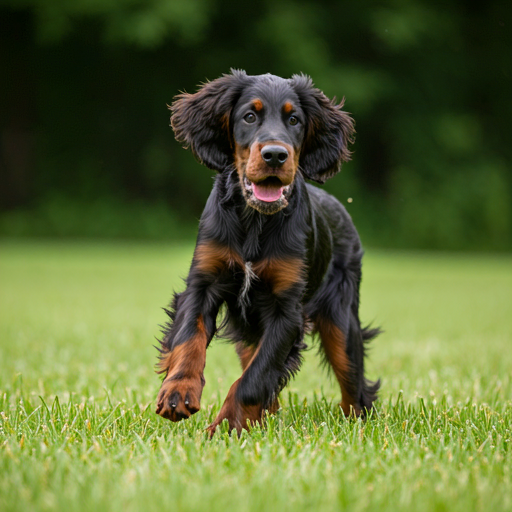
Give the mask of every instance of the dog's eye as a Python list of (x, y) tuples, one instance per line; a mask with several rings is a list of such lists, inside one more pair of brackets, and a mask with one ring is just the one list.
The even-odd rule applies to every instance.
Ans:
[(248, 123), (251, 124), (255, 122), (256, 120), (256, 116), (255, 114), (250, 112), (245, 115), (243, 119)]
[(291, 116), (289, 119), (289, 124), (293, 126), (298, 124), (299, 121), (297, 117), (295, 116)]

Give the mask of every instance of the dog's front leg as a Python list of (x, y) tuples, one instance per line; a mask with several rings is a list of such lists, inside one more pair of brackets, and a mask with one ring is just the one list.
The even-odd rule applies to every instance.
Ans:
[[(158, 395), (156, 413), (167, 419), (175, 422), (189, 417), (200, 409), (200, 399), (205, 382), (203, 374), (206, 358), (206, 350), (214, 332), (206, 326), (213, 315), (209, 314), (205, 319), (205, 314), (192, 311), (187, 315), (183, 314), (178, 305), (175, 322), (170, 328), (162, 344), (162, 354), (158, 365), (161, 373), (166, 373)], [(180, 302), (184, 292), (176, 302)]]
[(192, 265), (187, 281), (187, 289), (182, 293), (175, 296), (170, 313), (171, 321), (166, 328), (159, 364), (159, 371), (165, 375), (157, 400), (156, 413), (172, 421), (179, 421), (187, 418), (199, 410), (202, 391), (205, 383), (203, 374), (206, 360), (206, 350), (216, 330), (216, 317), (223, 299), (223, 295), (228, 287), (223, 277), (234, 265), (230, 251), (217, 245), (204, 243), (197, 245)]
[(166, 372), (166, 376), (162, 383), (158, 396), (156, 413), (167, 419), (175, 422), (189, 417), (200, 409), (200, 400), (205, 381), (203, 376), (203, 372), (205, 364), (207, 340), (202, 320), (198, 319), (197, 334), (191, 339), (175, 347), (164, 356), (160, 363), (162, 370)]
[(276, 411), (278, 402), (277, 398), (279, 393), (293, 373), (298, 370), (301, 362), (300, 351), (303, 346), (302, 342), (303, 334), (303, 317), (301, 308), (297, 301), (292, 304), (285, 305), (280, 301), (273, 300), (273, 311), (267, 317), (267, 321), (263, 337), (252, 358), (241, 376), (231, 387), (222, 408), (214, 421), (208, 428), (209, 434), (213, 435), (217, 427), (224, 419), (228, 420), (230, 430), (236, 429), (238, 433), (249, 425), (261, 422), (265, 411), (272, 413)]

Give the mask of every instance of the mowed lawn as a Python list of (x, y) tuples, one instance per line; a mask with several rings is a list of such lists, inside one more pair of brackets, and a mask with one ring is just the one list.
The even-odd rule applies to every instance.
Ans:
[(171, 511), (377, 510), (382, 511), (503, 511), (512, 509), (512, 256), (384, 252), (370, 249), (365, 256), (361, 314), (363, 321), (382, 325), (386, 332), (374, 341), (367, 364), (369, 378), (382, 377), (382, 390), (375, 415), (366, 422), (343, 419), (336, 405), (340, 398), (338, 386), (320, 365), (313, 342), (300, 374), (281, 394), (282, 409), (261, 428), (243, 433), (240, 439), (228, 435), (225, 428), (209, 441), (204, 430), (218, 410), (231, 384), (241, 374), (233, 347), (215, 340), (208, 352), (201, 412), (185, 422), (172, 424), (153, 414), (160, 379), (154, 372), (157, 351), (153, 348), (172, 289), (182, 289), (193, 246), (125, 243), (51, 242), (0, 242), (0, 512), (52, 510)]

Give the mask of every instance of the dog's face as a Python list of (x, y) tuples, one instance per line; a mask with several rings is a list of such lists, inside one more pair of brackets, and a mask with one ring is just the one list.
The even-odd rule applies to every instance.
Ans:
[(273, 214), (287, 206), (299, 164), (299, 157), (305, 134), (305, 116), (296, 93), (287, 81), (278, 77), (267, 76), (265, 81), (259, 81), (246, 88), (234, 107), (231, 118), (233, 125), (232, 133), (234, 145), (234, 159), (244, 197), (248, 205), (265, 214)]
[(237, 171), (242, 192), (247, 204), (264, 214), (274, 214), (286, 207), (298, 172), (306, 178), (322, 183), (339, 171), (342, 162), (351, 159), (347, 144), (352, 141), (354, 130), (353, 121), (347, 113), (341, 110), (342, 103), (338, 105), (313, 86), (311, 79), (298, 74), (287, 80), (273, 75), (250, 76), (241, 71), (234, 72), (206, 84), (196, 94), (183, 94), (178, 96), (172, 107), (171, 123), (177, 140), (190, 147), (198, 159), (208, 167), (221, 172), (230, 172), (234, 165)]

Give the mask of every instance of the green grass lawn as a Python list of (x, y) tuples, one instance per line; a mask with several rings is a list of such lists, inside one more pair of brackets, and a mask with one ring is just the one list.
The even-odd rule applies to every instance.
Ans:
[(308, 352), (302, 371), (281, 395), (282, 409), (261, 428), (230, 437), (223, 428), (210, 442), (204, 430), (218, 410), (231, 384), (241, 374), (232, 346), (214, 341), (208, 353), (201, 411), (186, 422), (172, 424), (153, 414), (160, 379), (153, 371), (157, 351), (152, 347), (173, 289), (182, 288), (193, 246), (118, 243), (4, 242), (0, 246), (0, 512), (52, 510), (133, 511), (172, 510), (260, 511), (264, 510), (495, 511), (512, 510), (512, 257), (367, 251), (362, 292), (362, 320), (382, 325), (386, 332), (374, 342), (367, 365), (369, 378), (383, 378), (381, 396), (375, 416), (367, 422), (345, 420), (336, 408), (340, 393), (333, 379), (318, 365), (315, 346)]

